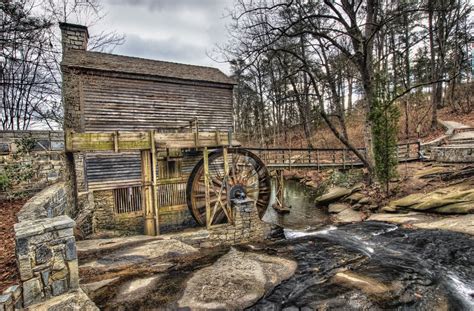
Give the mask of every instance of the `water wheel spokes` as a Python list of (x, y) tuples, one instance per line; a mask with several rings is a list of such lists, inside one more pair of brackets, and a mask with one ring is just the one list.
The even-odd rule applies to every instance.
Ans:
[[(262, 217), (270, 201), (271, 189), (270, 176), (262, 161), (254, 154), (245, 149), (235, 148), (223, 148), (210, 153), (207, 158), (207, 177), (205, 173), (205, 168), (206, 156), (198, 162), (191, 173), (188, 181), (186, 191), (188, 208), (195, 219), (202, 226), (208, 225), (213, 225), (225, 222), (233, 223), (233, 213), (230, 202), (231, 199), (236, 198), (248, 197), (255, 200), (260, 217)], [(206, 208), (206, 195), (208, 198), (209, 212)]]

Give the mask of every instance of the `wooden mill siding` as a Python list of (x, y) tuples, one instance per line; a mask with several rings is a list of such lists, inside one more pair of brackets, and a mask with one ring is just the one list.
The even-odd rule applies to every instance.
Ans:
[(197, 117), (199, 121), (199, 127), (203, 130), (213, 130), (228, 131), (232, 126), (232, 89), (228, 86), (205, 83), (178, 83), (132, 79), (127, 78), (87, 75), (83, 80), (83, 92), (84, 109), (83, 122), (85, 131), (142, 130), (154, 129), (163, 130), (189, 126), (189, 121)]

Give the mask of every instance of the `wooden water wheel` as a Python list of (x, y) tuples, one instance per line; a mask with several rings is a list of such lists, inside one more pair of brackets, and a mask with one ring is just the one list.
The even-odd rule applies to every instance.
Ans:
[[(210, 153), (198, 162), (191, 173), (187, 183), (186, 193), (187, 199), (187, 205), (196, 221), (201, 225), (206, 226), (222, 223), (226, 221), (233, 222), (230, 201), (235, 198), (242, 198), (247, 197), (256, 201), (256, 204), (260, 218), (263, 216), (270, 202), (271, 190), (271, 178), (263, 162), (254, 154), (248, 150), (237, 148), (223, 148)], [(209, 208), (206, 210), (206, 197), (207, 195)], [(207, 161), (208, 172), (206, 177), (206, 163)], [(208, 189), (206, 195), (206, 184), (208, 184)]]

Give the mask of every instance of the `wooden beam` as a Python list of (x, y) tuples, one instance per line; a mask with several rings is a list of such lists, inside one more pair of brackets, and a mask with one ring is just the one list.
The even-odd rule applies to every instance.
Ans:
[(117, 154), (119, 151), (119, 144), (118, 139), (119, 141), (118, 135), (119, 137), (119, 132), (117, 131), (115, 131), (114, 136), (114, 150)]
[(228, 156), (228, 152), (227, 147), (224, 147), (223, 150), (224, 171), (224, 176), (226, 176), (225, 183), (227, 197), (227, 201), (226, 206), (222, 206), (223, 209), (226, 209), (226, 215), (230, 224), (234, 224), (234, 216), (232, 213), (232, 209), (230, 199), (230, 189), (228, 181), (230, 169), (229, 170)]
[[(124, 132), (120, 131), (112, 132), (76, 133), (66, 131), (66, 151), (71, 152), (78, 152), (83, 151), (87, 152), (104, 151), (135, 151), (148, 149), (152, 149), (152, 140), (150, 139), (149, 132)], [(229, 137), (227, 133), (215, 132), (201, 132), (197, 133), (154, 133), (154, 140), (155, 148), (160, 149), (189, 149), (198, 147), (202, 148), (204, 147), (215, 148), (230, 145), (239, 146), (239, 141), (233, 141), (229, 144)]]
[(151, 150), (141, 150), (141, 164), (142, 186), (142, 201), (145, 218), (145, 223), (144, 234), (152, 236), (156, 235), (153, 211), (153, 194), (151, 164)]
[(153, 206), (155, 221), (155, 235), (159, 235), (160, 233), (159, 210), (158, 202), (157, 183), (157, 177), (156, 173), (157, 169), (157, 163), (156, 150), (154, 138), (154, 130), (151, 130), (150, 133), (151, 155), (152, 166), (151, 164), (152, 172), (152, 185), (153, 193), (152, 197), (153, 201)]
[(206, 217), (206, 227), (209, 229), (211, 226), (211, 218), (210, 203), (209, 182), (209, 168), (208, 155), (208, 151), (207, 147), (205, 147), (203, 153), (204, 174), (205, 194)]

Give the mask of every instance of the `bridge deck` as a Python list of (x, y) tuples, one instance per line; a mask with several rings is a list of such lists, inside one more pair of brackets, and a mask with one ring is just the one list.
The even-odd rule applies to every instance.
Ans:
[[(322, 169), (327, 168), (339, 168), (346, 169), (355, 168), (359, 168), (364, 166), (362, 162), (353, 162), (349, 163), (319, 163), (321, 164), (312, 163), (266, 163), (266, 166), (270, 169), (287, 169), (296, 168), (294, 169), (301, 168), (318, 168)], [(399, 159), (399, 163), (419, 161), (421, 159), (417, 157), (418, 158), (409, 158)]]
[[(318, 148), (314, 149), (302, 148), (244, 148), (257, 154), (269, 169), (309, 168), (323, 169), (328, 168), (340, 168), (345, 169), (363, 167), (363, 164), (353, 151), (343, 148)], [(420, 146), (418, 142), (404, 143), (397, 146), (397, 154), (400, 162), (408, 162), (420, 160)], [(363, 147), (356, 150), (365, 155), (366, 151)]]

